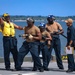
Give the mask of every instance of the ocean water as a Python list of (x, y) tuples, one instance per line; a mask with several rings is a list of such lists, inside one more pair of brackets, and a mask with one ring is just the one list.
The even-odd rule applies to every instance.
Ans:
[[(22, 44), (24, 40), (24, 39), (18, 36), (19, 34), (23, 34), (24, 32), (23, 30), (18, 30), (16, 29), (16, 36), (18, 41), (18, 44), (17, 43), (18, 51)], [(60, 40), (61, 40), (61, 53), (62, 55), (65, 54), (65, 46), (66, 46), (66, 42), (67, 42), (66, 38), (64, 38), (62, 35), (60, 35)], [(3, 40), (3, 36), (2, 36), (2, 33), (0, 32), (0, 57), (3, 57), (3, 51), (5, 51), (3, 50), (3, 41), (2, 40)], [(65, 22), (62, 22), (62, 21), (58, 21), (58, 23), (60, 23), (64, 31), (64, 35), (66, 35), (67, 26), (66, 25)], [(26, 22), (13, 22), (18, 25), (23, 27), (27, 25)], [(41, 23), (41, 21), (37, 21), (37, 22), (35, 22), (35, 24), (36, 26), (39, 26), (40, 23)], [(53, 55), (55, 54), (54, 51), (52, 52)], [(75, 21), (73, 25), (75, 25)], [(30, 53), (28, 54), (30, 56)], [(44, 22), (45, 24), (46, 22)], [(43, 22), (43, 21), (42, 22)]]

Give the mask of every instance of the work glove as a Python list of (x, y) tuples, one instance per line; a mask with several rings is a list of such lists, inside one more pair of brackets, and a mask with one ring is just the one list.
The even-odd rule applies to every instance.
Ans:
[(30, 34), (28, 38), (31, 40), (33, 39), (33, 36)]

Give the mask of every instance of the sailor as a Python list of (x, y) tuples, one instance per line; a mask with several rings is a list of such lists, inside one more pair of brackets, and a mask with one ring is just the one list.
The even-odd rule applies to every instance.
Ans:
[[(32, 56), (33, 60), (33, 63), (34, 61), (37, 67), (40, 72), (43, 72), (44, 70), (41, 63), (38, 52), (39, 39), (40, 41), (41, 37), (40, 31), (38, 27), (34, 25), (34, 20), (31, 18), (27, 18), (27, 26), (24, 27), (24, 34), (27, 35), (29, 35), (25, 37), (25, 40), (22, 45), (20, 49), (19, 48), (18, 59), (18, 65), (16, 69), (17, 70), (21, 70), (22, 69), (21, 66), (23, 62), (24, 57), (30, 52)], [(36, 70), (35, 69), (35, 71), (36, 71)]]
[(42, 39), (40, 41), (40, 51), (42, 51), (43, 66), (44, 70), (49, 71), (47, 64), (48, 56), (48, 46), (52, 45), (51, 44), (51, 41), (52, 39), (49, 32), (47, 31), (46, 31), (45, 27), (45, 23), (41, 23), (40, 26), (39, 26), (42, 37)]
[[(69, 18), (65, 21), (67, 26), (68, 26), (67, 31), (67, 45), (66, 46), (69, 51), (71, 47), (75, 47), (75, 29), (73, 25), (73, 20), (70, 18)], [(68, 70), (65, 72), (71, 72), (75, 71), (75, 67), (74, 58), (73, 54), (67, 54), (68, 60)]]
[(54, 21), (55, 19), (56, 18), (52, 15), (49, 15), (47, 18), (48, 23), (46, 25), (46, 30), (51, 34), (52, 38), (51, 46), (50, 46), (49, 50), (48, 54), (49, 52), (49, 57), (48, 64), (48, 66), (51, 59), (51, 55), (53, 47), (56, 55), (57, 66), (58, 64), (59, 69), (64, 69), (63, 66), (61, 56), (61, 44), (59, 34), (62, 34), (63, 32), (63, 30), (60, 24)]
[(4, 56), (5, 66), (6, 70), (10, 70), (10, 62), (9, 58), (10, 52), (12, 53), (15, 65), (15, 69), (16, 68), (17, 62), (18, 51), (17, 50), (17, 40), (15, 36), (15, 29), (23, 30), (23, 28), (19, 26), (18, 26), (10, 21), (10, 15), (8, 13), (4, 13), (6, 14), (3, 14), (2, 18), (0, 18), (0, 23), (1, 31), (3, 35), (3, 44), (4, 52)]

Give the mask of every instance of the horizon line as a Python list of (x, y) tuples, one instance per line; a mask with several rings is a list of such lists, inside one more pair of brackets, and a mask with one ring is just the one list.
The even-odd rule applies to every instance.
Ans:
[[(9, 14), (10, 16), (44, 16), (44, 17), (47, 17), (48, 15), (46, 16), (46, 15), (45, 16), (44, 15), (11, 15), (11, 14)], [(56, 16), (56, 17), (69, 17), (69, 16), (75, 16), (75, 15), (68, 15), (68, 16)], [(0, 15), (1, 17), (2, 15)], [(55, 15), (54, 15), (55, 16)]]

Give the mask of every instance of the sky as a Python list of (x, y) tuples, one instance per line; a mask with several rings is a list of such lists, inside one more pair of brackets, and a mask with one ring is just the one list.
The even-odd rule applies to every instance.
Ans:
[(0, 15), (2, 15), (4, 13), (9, 13), (11, 15), (18, 15), (33, 16), (46, 16), (50, 15), (59, 16), (74, 16), (75, 14), (75, 0), (0, 0)]

